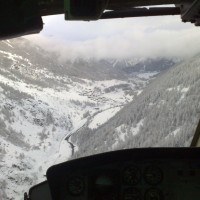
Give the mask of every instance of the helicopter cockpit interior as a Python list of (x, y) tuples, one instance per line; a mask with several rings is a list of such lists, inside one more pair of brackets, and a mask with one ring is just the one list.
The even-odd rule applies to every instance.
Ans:
[[(70, 161), (50, 167), (47, 171), (47, 181), (32, 187), (29, 192), (24, 194), (24, 200), (108, 200), (174, 200), (198, 200), (200, 196), (200, 149), (196, 147), (200, 147), (200, 125), (199, 123), (190, 148), (155, 148), (135, 149), (116, 151)], [(105, 19), (132, 17), (160, 16), (167, 15), (179, 15), (184, 23), (189, 22), (200, 27), (200, 1), (196, 0), (37, 0), (7, 0), (0, 2), (1, 15), (0, 22), (0, 39), (12, 38), (30, 34), (39, 33), (43, 28), (42, 16), (61, 14), (65, 14), (65, 20), (78, 20), (87, 21)]]

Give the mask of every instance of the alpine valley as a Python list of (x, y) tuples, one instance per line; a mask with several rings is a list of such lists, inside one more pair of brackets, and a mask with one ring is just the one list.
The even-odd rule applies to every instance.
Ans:
[(199, 93), (200, 83), (200, 60), (199, 55), (187, 61), (181, 61), (177, 58), (164, 58), (159, 57), (149, 58), (139, 58), (133, 57), (129, 59), (118, 60), (113, 58), (97, 60), (93, 58), (85, 60), (81, 58), (60, 63), (55, 54), (46, 51), (23, 38), (0, 42), (0, 175), (0, 200), (23, 200), (23, 194), (33, 185), (45, 180), (46, 170), (53, 165), (77, 157), (118, 149), (141, 147), (166, 146), (188, 146), (195, 130), (200, 112), (200, 97)]

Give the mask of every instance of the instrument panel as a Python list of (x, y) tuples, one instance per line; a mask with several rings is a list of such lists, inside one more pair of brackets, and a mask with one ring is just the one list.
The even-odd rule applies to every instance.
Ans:
[(163, 158), (158, 158), (158, 153), (151, 156), (149, 154), (145, 156), (145, 150), (143, 150), (143, 158), (138, 158), (138, 150), (132, 151), (132, 155), (126, 151), (117, 152), (125, 156), (117, 159), (109, 153), (90, 157), (81, 160), (77, 168), (74, 168), (74, 162), (59, 165), (50, 169), (47, 173), (47, 175), (51, 190), (53, 199), (62, 200), (192, 200), (196, 200), (200, 198), (200, 159), (193, 156), (187, 159), (181, 153), (178, 158), (177, 154), (172, 155), (173, 151), (172, 148), (170, 151), (165, 150), (174, 157), (170, 158), (164, 153)]

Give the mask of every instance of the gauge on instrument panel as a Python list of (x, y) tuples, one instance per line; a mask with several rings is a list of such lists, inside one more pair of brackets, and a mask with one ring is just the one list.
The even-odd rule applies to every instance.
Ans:
[(81, 195), (84, 191), (85, 186), (83, 178), (79, 177), (72, 177), (68, 182), (67, 186), (68, 192), (72, 195), (77, 196)]
[(131, 167), (127, 167), (124, 171), (123, 176), (123, 181), (125, 185), (135, 185), (139, 183), (141, 179), (141, 172), (139, 168), (135, 166), (129, 166)]
[(146, 183), (152, 185), (156, 185), (162, 182), (163, 178), (163, 174), (160, 168), (156, 166), (148, 166), (144, 171), (144, 179)]
[(161, 191), (155, 188), (154, 188), (147, 190), (147, 192), (145, 194), (145, 200), (163, 200), (164, 199), (163, 195)]

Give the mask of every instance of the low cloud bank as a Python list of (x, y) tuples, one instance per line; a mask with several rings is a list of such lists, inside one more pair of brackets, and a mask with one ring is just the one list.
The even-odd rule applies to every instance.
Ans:
[[(61, 61), (71, 60), (77, 58), (83, 58), (87, 59), (92, 58), (100, 59), (105, 58), (119, 58), (119, 59), (135, 57), (158, 57), (156, 56), (165, 57), (190, 57), (199, 52), (200, 52), (200, 43), (199, 38), (200, 32), (199, 28), (189, 24), (182, 23), (179, 17), (148, 18), (132, 19), (126, 19), (112, 20), (88, 23), (84, 22), (72, 23), (74, 22), (67, 23), (60, 17), (49, 18), (45, 20), (47, 25), (46, 29), (39, 35), (28, 36), (27, 38), (49, 51), (57, 53)], [(63, 26), (67, 26), (66, 30)]]

